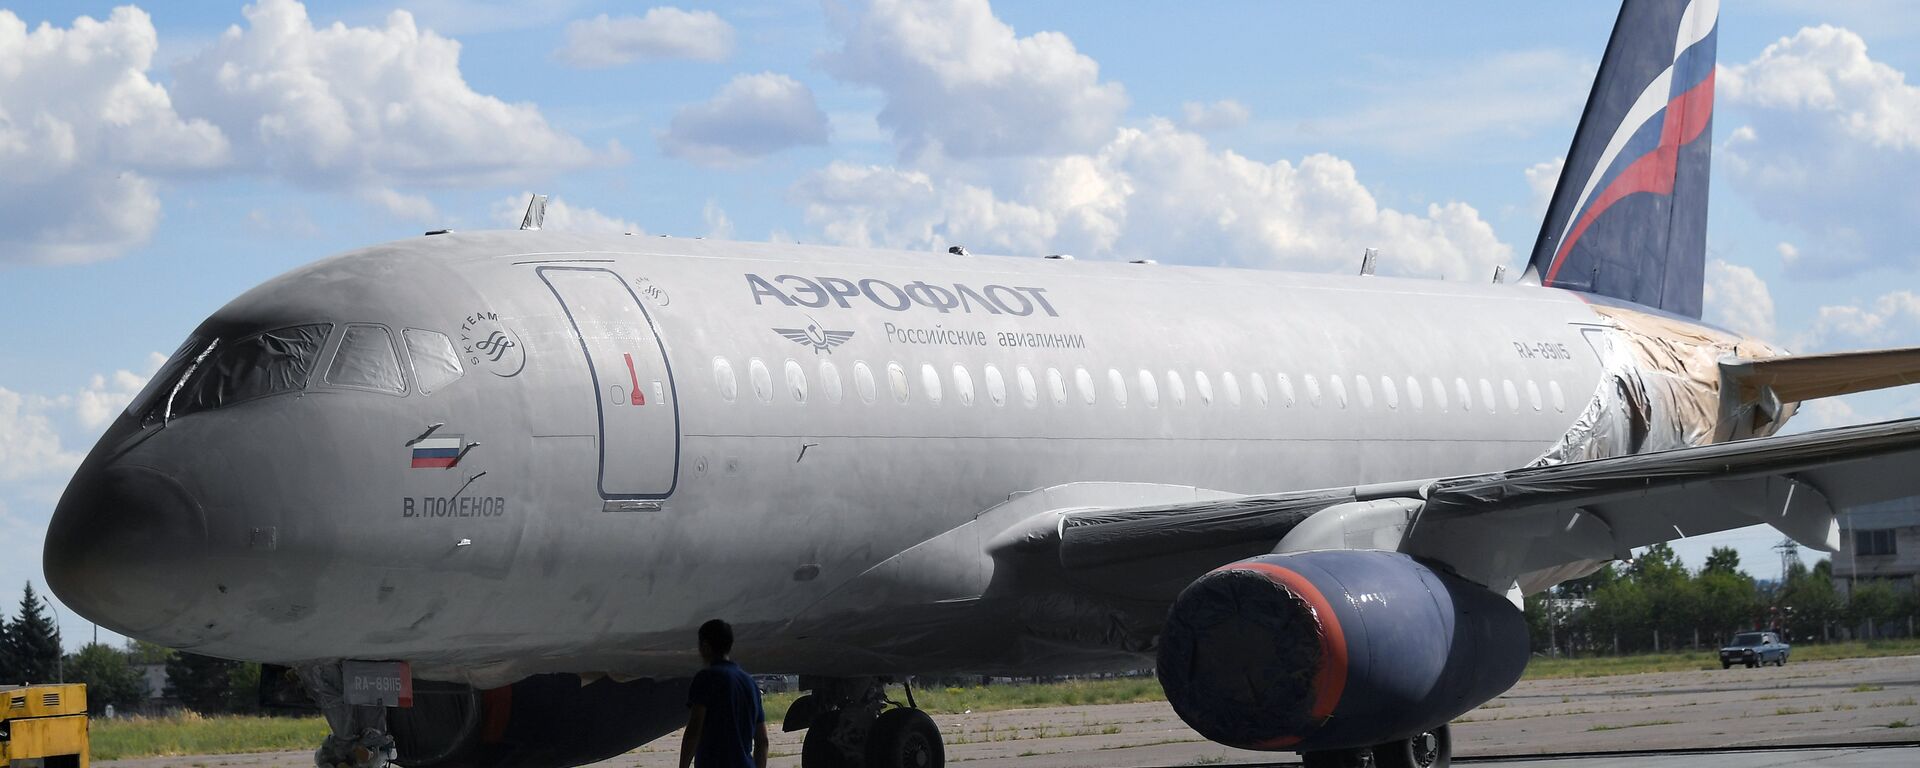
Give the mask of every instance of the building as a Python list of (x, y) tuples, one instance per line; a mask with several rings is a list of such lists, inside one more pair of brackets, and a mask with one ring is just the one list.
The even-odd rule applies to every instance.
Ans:
[(1841, 514), (1841, 551), (1832, 557), (1832, 573), (1838, 589), (1845, 595), (1855, 583), (1870, 580), (1882, 580), (1895, 589), (1905, 592), (1916, 590), (1916, 580), (1920, 578), (1920, 496), (1852, 508)]

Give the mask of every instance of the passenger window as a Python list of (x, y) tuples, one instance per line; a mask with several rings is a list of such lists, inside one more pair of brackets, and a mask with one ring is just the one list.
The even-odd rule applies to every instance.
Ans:
[(1399, 400), (1395, 383), (1392, 378), (1383, 375), (1380, 380), (1381, 388), (1381, 396), (1386, 406), (1391, 410), (1397, 410), (1399, 405)]
[(1037, 407), (1039, 399), (1035, 378), (1027, 367), (1023, 365), (1018, 367), (1016, 373), (1017, 383), (1025, 406), (1031, 409)]
[(1497, 412), (1494, 397), (1494, 391), (1491, 382), (1484, 378), (1479, 380), (1481, 399), (1485, 410), (1491, 413)]
[(1229, 405), (1235, 407), (1240, 406), (1242, 401), (1240, 388), (1237, 377), (1231, 372), (1223, 372), (1222, 377), (1222, 388)]
[(434, 331), (408, 328), (402, 331), (407, 346), (417, 388), (424, 394), (429, 395), (462, 378), (463, 372), (458, 355), (449, 337)]
[(1213, 402), (1214, 394), (1210, 379), (1204, 371), (1195, 371), (1195, 392), (1202, 405), (1210, 406)]
[(1310, 401), (1316, 407), (1321, 404), (1321, 391), (1316, 377), (1311, 374), (1305, 374), (1303, 377), (1303, 382)]
[(1362, 407), (1369, 409), (1373, 406), (1374, 401), (1371, 383), (1369, 379), (1365, 376), (1356, 376), (1354, 380), (1358, 398)]
[(1430, 379), (1430, 384), (1432, 399), (1437, 411), (1444, 413), (1448, 411), (1448, 402), (1446, 390), (1444, 383), (1439, 378), (1435, 377)]
[(821, 387), (829, 402), (837, 404), (841, 402), (843, 394), (842, 383), (836, 367), (831, 360), (821, 359), (818, 367)]
[(1137, 379), (1143, 400), (1149, 408), (1157, 408), (1159, 400), (1157, 380), (1151, 371), (1142, 369), (1138, 372)]
[(1330, 385), (1336, 405), (1342, 409), (1346, 408), (1348, 403), (1347, 394), (1347, 390), (1342, 376), (1336, 374), (1330, 377)]
[(1505, 399), (1505, 403), (1509, 411), (1518, 411), (1520, 404), (1518, 392), (1513, 381), (1509, 379), (1504, 379), (1502, 383), (1502, 388)]
[(1413, 377), (1409, 376), (1406, 380), (1406, 388), (1407, 396), (1410, 407), (1417, 411), (1424, 410), (1424, 394), (1418, 381)]
[(787, 359), (784, 368), (785, 379), (791, 397), (797, 404), (803, 404), (807, 401), (808, 390), (802, 367), (794, 359)]
[(1563, 391), (1557, 381), (1549, 381), (1549, 391), (1552, 403), (1557, 413), (1565, 411), (1566, 403)]
[(1110, 369), (1108, 378), (1113, 397), (1117, 405), (1123, 409), (1127, 406), (1128, 399), (1124, 375), (1116, 369)]
[(1249, 375), (1249, 380), (1257, 402), (1260, 406), (1265, 407), (1270, 404), (1270, 396), (1265, 381), (1265, 376), (1257, 371)]
[(975, 398), (974, 388), (970, 374), (964, 366), (956, 364), (951, 369), (956, 397), (962, 405), (971, 406)]
[(1057, 406), (1064, 405), (1067, 396), (1064, 378), (1058, 369), (1050, 367), (1047, 371), (1047, 382), (1053, 403)]
[(1463, 411), (1471, 412), (1473, 402), (1468, 382), (1463, 378), (1456, 378), (1456, 386), (1455, 390), (1456, 400), (1460, 405)]
[[(1282, 402), (1285, 407), (1292, 407), (1296, 401), (1296, 395), (1290, 377), (1282, 373), (1276, 376)], [(1317, 389), (1312, 394), (1317, 405)]]
[(394, 393), (405, 392), (405, 385), (390, 333), (383, 325), (349, 324), (346, 328), (341, 342), (328, 369), (326, 380), (331, 385)]
[(901, 365), (896, 362), (890, 362), (887, 367), (887, 373), (891, 389), (897, 403), (904, 404), (909, 402), (910, 396), (907, 375)]
[(928, 401), (934, 405), (938, 405), (942, 402), (943, 396), (940, 376), (935, 368), (930, 364), (923, 364), (922, 370), (923, 392)]
[(735, 373), (729, 361), (725, 357), (716, 356), (713, 360), (713, 372), (716, 388), (724, 400), (728, 402), (735, 402), (737, 395), (737, 382)]
[(1543, 402), (1541, 392), (1536, 382), (1532, 380), (1527, 380), (1525, 385), (1529, 403), (1532, 409), (1537, 412), (1543, 410)]
[(1083, 367), (1076, 367), (1075, 380), (1077, 388), (1087, 406), (1095, 404), (1097, 397), (1093, 380), (1090, 373)]
[(874, 376), (869, 366), (863, 361), (856, 361), (854, 369), (854, 375), (856, 391), (863, 403), (872, 404), (876, 398), (876, 384)]
[(770, 372), (764, 362), (758, 358), (751, 358), (749, 362), (749, 376), (757, 399), (763, 403), (770, 403), (772, 399), (771, 381)]
[(990, 365), (986, 365), (984, 374), (986, 386), (990, 401), (996, 406), (1004, 406), (1006, 399), (1006, 390), (1003, 376), (997, 367)]
[(1169, 399), (1176, 406), (1185, 406), (1185, 394), (1184, 381), (1176, 371), (1170, 370), (1165, 373)]

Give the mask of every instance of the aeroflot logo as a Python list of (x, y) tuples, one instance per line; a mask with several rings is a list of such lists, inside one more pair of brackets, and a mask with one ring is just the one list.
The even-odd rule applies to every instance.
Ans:
[(852, 280), (835, 277), (810, 278), (786, 274), (776, 276), (770, 281), (756, 274), (746, 274), (746, 278), (756, 304), (763, 305), (769, 298), (789, 307), (822, 308), (833, 302), (842, 308), (850, 308), (853, 300), (871, 303), (887, 310), (906, 311), (917, 305), (943, 313), (959, 312), (1028, 317), (1040, 311), (1051, 317), (1060, 316), (1044, 295), (1046, 289), (1035, 287), (1015, 287), (995, 284), (977, 288), (960, 283), (938, 284), (917, 281), (901, 286), (877, 279)]

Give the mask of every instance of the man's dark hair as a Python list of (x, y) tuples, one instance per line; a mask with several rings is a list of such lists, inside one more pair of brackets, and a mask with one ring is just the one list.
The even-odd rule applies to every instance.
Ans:
[(730, 654), (734, 643), (734, 636), (732, 626), (721, 619), (713, 619), (703, 624), (698, 631), (698, 639), (704, 643), (717, 655), (724, 656)]

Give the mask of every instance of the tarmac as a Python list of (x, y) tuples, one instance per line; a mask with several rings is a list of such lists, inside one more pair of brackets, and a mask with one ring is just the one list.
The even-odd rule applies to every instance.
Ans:
[[(1639, 768), (1646, 766), (1705, 768), (1762, 768), (1808, 764), (1825, 768), (1920, 767), (1920, 656), (1819, 662), (1789, 662), (1787, 666), (1522, 682), (1506, 694), (1454, 721), (1455, 759), (1463, 764), (1565, 768)], [(948, 763), (977, 768), (1159, 768), (1163, 766), (1258, 766), (1298, 764), (1295, 754), (1236, 750), (1208, 742), (1183, 724), (1164, 702), (935, 715), (946, 740)], [(237, 756), (191, 756), (100, 762), (96, 765), (130, 768), (309, 768), (310, 751)], [(608, 768), (671, 768), (676, 765), (678, 733), (598, 765)], [(772, 766), (798, 768), (801, 733), (778, 733), (772, 733)]]

